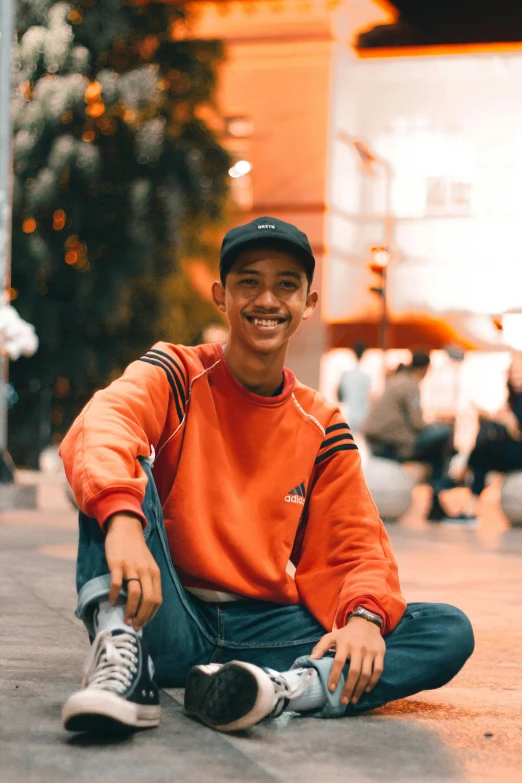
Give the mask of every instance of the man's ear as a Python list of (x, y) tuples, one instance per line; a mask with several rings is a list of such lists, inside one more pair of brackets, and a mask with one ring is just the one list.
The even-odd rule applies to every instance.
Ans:
[(315, 310), (318, 302), (318, 291), (310, 291), (307, 296), (306, 304), (302, 319), (303, 320), (307, 320), (311, 317)]
[(226, 312), (225, 299), (225, 289), (223, 285), (220, 281), (215, 281), (212, 286), (212, 298), (216, 306), (219, 311), (224, 313)]

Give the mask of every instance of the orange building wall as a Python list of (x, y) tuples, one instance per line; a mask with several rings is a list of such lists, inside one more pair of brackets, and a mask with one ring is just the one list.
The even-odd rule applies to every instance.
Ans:
[[(264, 215), (271, 215), (296, 224), (309, 236), (317, 262), (314, 286), (321, 293), (327, 229), (327, 185), (332, 105), (332, 75), (337, 43), (348, 45), (358, 29), (386, 18), (386, 14), (370, 0), (255, 0), (232, 2), (198, 2), (193, 4), (194, 24), (193, 37), (218, 38), (225, 42), (227, 60), (220, 70), (218, 99), (220, 113), (226, 117), (249, 117), (253, 124), (253, 132), (250, 138), (237, 141), (224, 139), (230, 150), (251, 161), (252, 208), (233, 215), (232, 222), (236, 224)], [(318, 387), (321, 357), (327, 347), (325, 322), (319, 309), (293, 339), (289, 351), (288, 364), (303, 383)]]
[[(253, 204), (251, 210), (237, 215), (235, 222), (240, 223), (258, 216), (271, 215), (294, 223), (308, 234), (317, 260), (315, 287), (321, 289), (325, 203), (325, 187), (330, 61), (330, 43), (321, 41), (304, 43), (297, 41), (289, 43), (265, 42), (256, 44), (232, 43), (228, 45), (228, 61), (221, 71), (219, 101), (229, 115), (249, 116), (253, 122), (254, 132), (250, 144), (249, 159), (252, 163), (252, 186)], [(303, 382), (317, 386), (319, 378), (319, 359), (324, 349), (324, 326), (317, 312), (293, 339), (288, 360), (289, 365)]]

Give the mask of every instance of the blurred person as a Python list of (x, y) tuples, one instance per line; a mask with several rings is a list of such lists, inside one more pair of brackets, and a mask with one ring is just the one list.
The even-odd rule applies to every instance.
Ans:
[[(155, 727), (160, 717), (158, 686), (185, 687), (185, 712), (219, 731), (243, 729), (287, 709), (320, 717), (354, 715), (422, 690), (441, 687), (456, 675), (473, 650), (473, 632), (467, 616), (453, 606), (432, 604), (405, 604), (390, 543), (364, 480), (358, 449), (338, 407), (296, 380), (284, 364), (290, 338), (315, 309), (319, 295), (311, 287), (315, 262), (307, 237), (293, 225), (267, 216), (227, 232), (222, 244), (219, 279), (212, 288), (214, 302), (231, 324), (227, 343), (189, 347), (160, 342), (127, 369), (122, 377), (95, 395), (73, 425), (60, 450), (81, 513), (77, 566), (78, 616), (84, 621), (93, 642), (81, 689), (69, 697), (63, 709), (63, 723), (70, 731), (96, 731), (106, 727)], [(290, 560), (296, 568), (294, 577), (286, 569)]]
[(410, 366), (399, 365), (395, 373), (388, 377), (383, 395), (373, 403), (363, 428), (363, 433), (374, 456), (405, 462), (414, 461), (428, 464), (431, 469), (430, 483), (433, 493), (431, 507), (428, 514), (428, 520), (434, 522), (468, 523), (473, 524), (474, 520), (469, 519), (467, 515), (448, 516), (440, 503), (439, 495), (441, 491), (450, 487), (451, 483), (447, 476), (447, 469), (452, 451), (453, 432), (451, 427), (446, 424), (438, 422), (427, 424), (424, 419), (420, 401), (420, 384), (427, 374), (430, 363), (430, 354), (421, 351), (413, 353)]
[(507, 374), (507, 402), (494, 416), (479, 410), (479, 431), (475, 445), (466, 463), (472, 474), (471, 488), (472, 497), (465, 512), (471, 517), (476, 515), (479, 497), (485, 487), (487, 474), (492, 470), (503, 473), (522, 469), (522, 354), (515, 354)]
[(353, 347), (353, 351), (356, 357), (357, 361), (356, 367), (342, 373), (338, 387), (338, 397), (343, 406), (346, 411), (352, 431), (359, 432), (368, 414), (369, 400), (371, 388), (371, 379), (369, 375), (362, 370), (360, 364), (367, 347), (364, 343), (358, 342)]

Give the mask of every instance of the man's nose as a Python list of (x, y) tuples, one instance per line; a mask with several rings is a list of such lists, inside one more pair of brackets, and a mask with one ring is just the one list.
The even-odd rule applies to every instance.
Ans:
[(279, 302), (277, 297), (272, 289), (267, 287), (260, 291), (257, 295), (254, 302), (255, 306), (261, 307), (266, 310), (275, 309), (279, 309)]

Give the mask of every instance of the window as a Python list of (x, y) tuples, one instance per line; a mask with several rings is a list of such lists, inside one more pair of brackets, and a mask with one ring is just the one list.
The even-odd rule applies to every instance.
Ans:
[(428, 177), (426, 180), (426, 213), (429, 215), (460, 215), (469, 213), (470, 201), (470, 194), (471, 188), (470, 183), (464, 182), (453, 181), (448, 177), (440, 178)]

